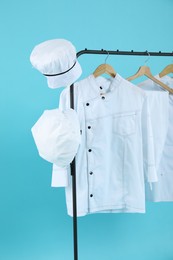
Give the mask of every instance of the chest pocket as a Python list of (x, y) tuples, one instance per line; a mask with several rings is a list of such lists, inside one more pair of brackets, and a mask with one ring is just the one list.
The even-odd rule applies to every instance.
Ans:
[(131, 135), (135, 133), (136, 131), (136, 113), (134, 112), (130, 112), (132, 113), (120, 114), (113, 117), (113, 132), (116, 134), (123, 136)]

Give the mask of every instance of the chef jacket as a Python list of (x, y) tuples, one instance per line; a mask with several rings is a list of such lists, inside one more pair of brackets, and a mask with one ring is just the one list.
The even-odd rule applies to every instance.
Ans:
[[(130, 212), (145, 213), (145, 205), (144, 179), (150, 183), (157, 181), (155, 163), (153, 138), (147, 94), (143, 91), (117, 74), (115, 78), (108, 79), (101, 77), (96, 78), (92, 75), (74, 85), (75, 111), (76, 109), (79, 118), (81, 135), (81, 141), (76, 158), (76, 174), (77, 196), (77, 215), (82, 216), (92, 213), (119, 212)], [(66, 188), (66, 199), (68, 214), (73, 216), (72, 201), (72, 184), (70, 174), (70, 168), (67, 168), (67, 175), (68, 181), (63, 181), (69, 185)], [(69, 108), (69, 88), (67, 88), (61, 93), (60, 100), (60, 108), (65, 109)], [(59, 177), (62, 184), (61, 170), (56, 170), (56, 165), (53, 165), (52, 186), (57, 186)]]
[[(158, 177), (158, 182), (153, 184), (153, 188), (151, 191), (147, 183), (146, 184), (146, 199), (150, 201), (158, 202), (165, 201), (173, 201), (173, 95), (169, 93), (168, 112), (168, 126), (165, 140), (163, 150), (161, 157), (159, 166), (157, 171)], [(138, 85), (143, 89), (157, 91), (159, 90), (165, 93), (166, 91), (157, 84), (150, 80), (146, 80)], [(173, 80), (170, 76), (165, 76), (161, 78), (157, 75), (156, 74), (156, 78), (161, 81), (167, 85), (171, 88), (173, 88)], [(166, 123), (167, 118), (167, 114), (166, 113), (162, 115), (163, 124), (162, 129)]]

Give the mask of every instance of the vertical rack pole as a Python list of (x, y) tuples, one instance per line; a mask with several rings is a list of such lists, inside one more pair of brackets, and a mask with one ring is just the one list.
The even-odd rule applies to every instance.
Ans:
[[(78, 260), (78, 244), (77, 227), (77, 203), (76, 180), (76, 168), (75, 157), (71, 164), (71, 168), (72, 182), (72, 189), (73, 211), (73, 237), (74, 255), (74, 260)], [(70, 106), (73, 110), (74, 108), (74, 87), (73, 83), (70, 87)]]

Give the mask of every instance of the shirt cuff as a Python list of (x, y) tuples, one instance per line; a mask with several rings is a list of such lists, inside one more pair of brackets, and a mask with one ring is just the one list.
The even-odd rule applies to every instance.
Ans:
[(67, 168), (63, 168), (58, 166), (55, 164), (53, 164), (52, 174), (52, 178), (51, 187), (67, 187), (68, 185), (68, 179)]
[(147, 168), (147, 181), (150, 183), (157, 182), (158, 180), (156, 169), (155, 165), (151, 165), (153, 166), (147, 166), (148, 170)]

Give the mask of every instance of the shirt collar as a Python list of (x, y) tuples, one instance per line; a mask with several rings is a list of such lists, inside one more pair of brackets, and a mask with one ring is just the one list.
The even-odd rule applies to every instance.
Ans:
[[(146, 87), (146, 91), (147, 89), (150, 90), (156, 90), (160, 91), (164, 90), (164, 89), (153, 81), (149, 79), (146, 79), (146, 80), (139, 83), (138, 86), (141, 87)], [(162, 77), (159, 76), (159, 74), (155, 75), (154, 77), (157, 79), (167, 85), (171, 88), (173, 88), (173, 78), (170, 77), (166, 75)]]
[[(98, 94), (102, 94), (107, 95), (111, 94), (116, 88), (118, 88), (121, 83), (121, 81), (124, 79), (117, 73), (115, 77), (113, 78), (108, 78), (108, 79), (101, 76), (95, 78), (93, 74), (90, 75), (89, 78), (93, 88), (97, 91), (98, 91)], [(100, 88), (101, 87), (103, 88)]]
[(173, 78), (167, 75), (166, 75), (162, 77), (158, 76), (160, 75), (158, 73), (155, 77), (159, 80), (163, 82), (169, 86), (169, 87), (173, 89)]

